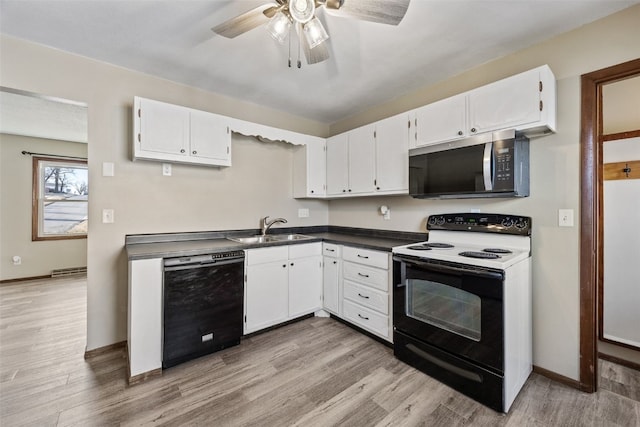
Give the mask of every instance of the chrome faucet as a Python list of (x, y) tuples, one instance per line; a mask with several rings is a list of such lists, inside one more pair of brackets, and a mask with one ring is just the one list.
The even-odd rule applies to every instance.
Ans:
[(269, 216), (268, 216), (261, 218), (261, 224), (262, 236), (266, 235), (270, 227), (274, 225), (276, 223), (287, 223), (287, 220), (283, 218), (277, 218), (270, 221), (268, 221)]

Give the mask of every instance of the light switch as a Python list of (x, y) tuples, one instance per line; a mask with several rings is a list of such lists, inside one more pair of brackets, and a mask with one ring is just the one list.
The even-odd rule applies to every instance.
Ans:
[(114, 163), (112, 162), (103, 162), (102, 167), (102, 175), (106, 177), (109, 177), (114, 176)]
[(114, 210), (112, 209), (103, 209), (102, 212), (102, 222), (105, 223), (114, 223)]
[(574, 225), (574, 213), (573, 209), (559, 209), (558, 212), (558, 225), (561, 227), (573, 227)]

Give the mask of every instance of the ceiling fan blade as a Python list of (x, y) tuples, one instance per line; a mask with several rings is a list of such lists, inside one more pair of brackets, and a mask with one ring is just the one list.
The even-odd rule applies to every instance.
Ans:
[(211, 30), (215, 33), (228, 38), (234, 38), (239, 35), (249, 31), (269, 21), (270, 17), (275, 14), (279, 6), (275, 3), (267, 3), (237, 16), (218, 25)]
[(310, 65), (322, 62), (330, 58), (327, 42), (323, 42), (313, 48), (310, 48), (309, 43), (302, 31), (298, 31), (299, 42), (301, 45), (308, 64)]
[(409, 6), (410, 0), (326, 0), (325, 6), (329, 12), (340, 11), (334, 15), (346, 15), (363, 20), (391, 25), (398, 25), (404, 17)]

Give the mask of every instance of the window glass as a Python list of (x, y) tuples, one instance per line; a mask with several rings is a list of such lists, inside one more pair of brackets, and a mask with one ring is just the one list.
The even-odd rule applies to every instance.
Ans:
[(32, 240), (44, 240), (74, 238), (85, 238), (87, 233), (88, 219), (88, 196), (89, 192), (88, 179), (88, 171), (86, 161), (80, 160), (64, 160), (49, 158), (34, 157), (34, 187)]

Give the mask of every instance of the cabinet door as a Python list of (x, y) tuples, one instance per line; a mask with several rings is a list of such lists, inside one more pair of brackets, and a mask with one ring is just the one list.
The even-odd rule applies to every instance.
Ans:
[(288, 308), (289, 318), (294, 318), (303, 315), (311, 313), (321, 308), (322, 286), (322, 256), (315, 256), (304, 258), (289, 260), (289, 303)]
[(341, 315), (339, 308), (340, 295), (339, 294), (339, 273), (341, 265), (341, 261), (337, 258), (325, 256), (323, 260), (323, 308), (337, 315)]
[(333, 195), (343, 194), (347, 193), (349, 182), (348, 137), (347, 133), (343, 133), (327, 139), (326, 152), (326, 161), (327, 195)]
[(469, 105), (469, 131), (473, 133), (490, 131), (498, 129), (515, 128), (533, 122), (539, 121), (541, 116), (540, 107), (540, 95), (539, 70), (535, 69), (473, 90), (468, 93)]
[(322, 196), (325, 194), (326, 178), (326, 164), (325, 141), (319, 138), (307, 141), (307, 195), (311, 197), (318, 196)]
[(376, 125), (376, 180), (375, 178), (376, 191), (399, 191), (403, 190), (408, 191), (408, 156), (409, 134), (409, 119), (407, 114), (402, 114), (377, 122)]
[(189, 110), (186, 108), (165, 103), (141, 98), (139, 111), (140, 127), (139, 142), (141, 150), (146, 151), (179, 155), (188, 156), (189, 140)]
[(190, 115), (190, 155), (201, 158), (216, 160), (218, 164), (225, 165), (230, 165), (231, 153), (230, 147), (231, 143), (231, 134), (225, 117), (215, 114), (195, 110), (191, 110)]
[(349, 141), (348, 145), (349, 149), (348, 155), (349, 161), (349, 187), (348, 192), (355, 193), (372, 193), (376, 191), (374, 186), (375, 176), (375, 125), (372, 124), (355, 129), (349, 132)]
[(247, 266), (247, 271), (245, 310), (246, 319), (244, 332), (249, 333), (286, 321), (288, 317), (288, 269), (287, 260)]
[(424, 146), (457, 139), (467, 135), (466, 128), (466, 94), (461, 94), (429, 104), (415, 110), (416, 118), (416, 146)]

